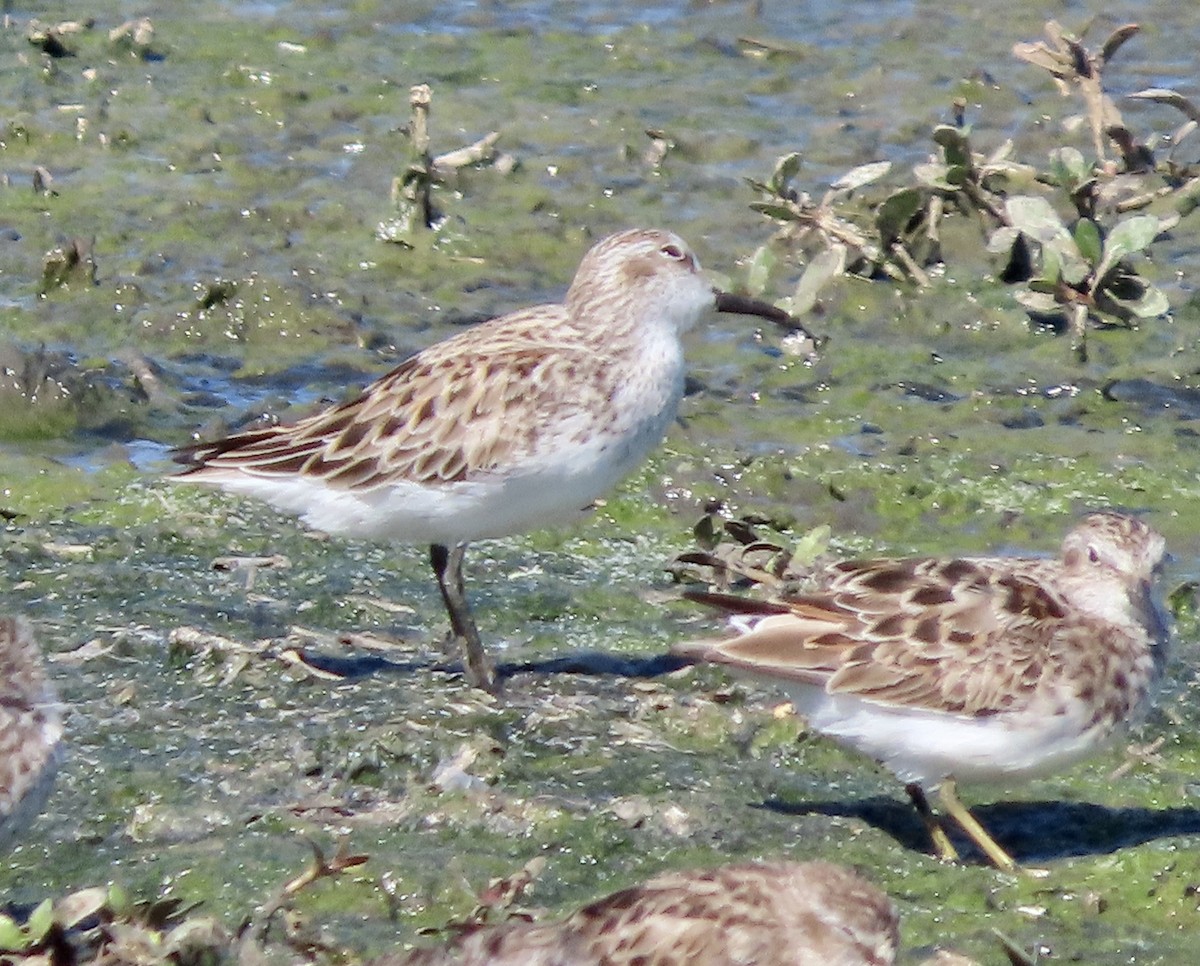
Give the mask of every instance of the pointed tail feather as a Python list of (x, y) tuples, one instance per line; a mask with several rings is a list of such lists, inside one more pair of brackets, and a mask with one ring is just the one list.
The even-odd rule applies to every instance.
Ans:
[(682, 596), (688, 600), (705, 605), (730, 614), (769, 615), (788, 613), (790, 609), (785, 603), (716, 592), (702, 591), (684, 591)]

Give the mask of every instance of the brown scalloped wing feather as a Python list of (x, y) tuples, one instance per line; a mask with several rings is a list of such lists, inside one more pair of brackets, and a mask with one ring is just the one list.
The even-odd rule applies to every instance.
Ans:
[(573, 367), (580, 364), (581, 349), (552, 335), (566, 317), (561, 306), (542, 306), (509, 315), (426, 349), (367, 387), (357, 398), (291, 424), (260, 429), (178, 450), (175, 458), (191, 464), (180, 476), (203, 477), (207, 472), (239, 470), (262, 476), (303, 474), (344, 489), (365, 490), (401, 481), (432, 485), (459, 482), (503, 466), (533, 449), (542, 426), (553, 424), (557, 407), (570, 407), (572, 397), (560, 392)]
[[(1005, 561), (997, 567), (970, 560), (943, 561), (919, 559), (842, 564), (832, 569), (826, 591), (786, 598), (789, 614), (763, 618), (751, 632), (692, 654), (748, 672), (822, 687), (831, 693), (851, 694), (886, 704), (981, 715), (1010, 710), (1028, 701), (1048, 667), (1058, 667), (1066, 609), (1061, 599), (1042, 581), (1044, 566), (1038, 561)], [(1005, 660), (996, 661), (996, 648), (1002, 648)]]
[(897, 911), (884, 893), (850, 870), (824, 862), (773, 862), (744, 864), (666, 874), (595, 901), (563, 921), (537, 925), (515, 921), (475, 931), (451, 947), (383, 957), (374, 966), (567, 966), (574, 963), (612, 966), (729, 966), (735, 962), (765, 966), (886, 966), (893, 963), (899, 939)]
[(704, 871), (666, 874), (593, 903), (569, 918), (565, 925), (573, 934), (566, 962), (603, 962), (612, 966), (633, 966), (653, 962), (706, 966), (736, 962), (773, 964), (790, 962), (834, 964), (851, 962), (868, 966), (891, 963), (898, 942), (896, 913), (886, 895), (848, 870), (825, 863), (794, 864), (781, 862), (727, 866)]

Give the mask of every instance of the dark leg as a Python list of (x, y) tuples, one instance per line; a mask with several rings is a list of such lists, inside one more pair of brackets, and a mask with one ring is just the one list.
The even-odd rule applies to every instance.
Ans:
[(474, 685), (492, 693), (496, 693), (498, 684), (494, 671), (484, 651), (480, 636), (466, 600), (462, 569), (466, 546), (464, 542), (449, 548), (438, 543), (430, 546), (430, 559), (449, 617), (452, 630), (456, 638), (461, 641), (468, 680)]
[(957, 851), (949, 839), (937, 818), (929, 805), (923, 789), (917, 783), (910, 783), (904, 787), (917, 810), (931, 837), (937, 857), (944, 862), (956, 862), (959, 858)]

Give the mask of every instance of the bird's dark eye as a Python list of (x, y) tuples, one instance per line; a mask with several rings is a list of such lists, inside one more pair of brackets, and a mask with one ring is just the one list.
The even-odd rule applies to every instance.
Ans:
[(661, 253), (675, 260), (683, 260), (686, 256), (679, 246), (669, 242), (660, 249)]
[(1098, 552), (1095, 547), (1089, 547), (1089, 558), (1090, 562), (1095, 563), (1099, 562), (1100, 556)]

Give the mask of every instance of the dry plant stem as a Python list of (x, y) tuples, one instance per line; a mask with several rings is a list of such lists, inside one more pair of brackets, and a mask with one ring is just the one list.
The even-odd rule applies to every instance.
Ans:
[(347, 853), (344, 840), (339, 846), (333, 859), (327, 861), (320, 846), (310, 840), (308, 843), (313, 853), (313, 861), (305, 871), (282, 886), (257, 911), (246, 925), (240, 940), (239, 961), (244, 963), (262, 961), (261, 945), (274, 918), (286, 908), (291, 898), (318, 880), (336, 876), (347, 869), (363, 864), (368, 858), (364, 855), (351, 855)]
[[(1096, 156), (1102, 161), (1106, 160), (1104, 132), (1115, 123), (1120, 123), (1120, 117), (1105, 96), (1102, 87), (1101, 64), (1091, 63), (1089, 73), (1081, 73), (1076, 78), (1086, 103)], [(1082, 54), (1086, 59), (1086, 51)]]
[(432, 160), (431, 165), (434, 171), (440, 174), (446, 173), (471, 164), (492, 160), (496, 153), (495, 146), (500, 137), (500, 132), (491, 132), (486, 136), (467, 146), (447, 152), (438, 156)]
[(404, 175), (392, 180), (392, 203), (401, 208), (414, 206), (419, 210), (422, 229), (430, 227), (433, 222), (433, 214), (430, 142), (428, 123), (432, 96), (431, 87), (421, 84), (410, 88), (410, 106), (411, 110), (410, 131), (412, 158)]
[(976, 206), (985, 210), (994, 218), (999, 225), (1010, 225), (1011, 221), (1005, 211), (982, 189), (977, 184), (967, 181), (963, 187), (968, 196)]
[(1127, 759), (1107, 776), (1109, 781), (1115, 781), (1125, 776), (1137, 765), (1148, 765), (1161, 764), (1161, 760), (1157, 754), (1166, 742), (1166, 735), (1161, 735), (1148, 744), (1142, 745), (1130, 745), (1127, 750)]
[(891, 245), (890, 252), (912, 279), (922, 288), (929, 288), (931, 283), (928, 276), (916, 263), (907, 250), (900, 242)]
[[(930, 199), (925, 231), (926, 239), (935, 244), (940, 244), (939, 226), (945, 210), (945, 201), (940, 195), (934, 195)], [(968, 185), (969, 192), (974, 186)]]
[(1086, 326), (1088, 315), (1087, 306), (1081, 303), (1074, 303), (1068, 309), (1073, 345), (1078, 361), (1082, 363), (1087, 361), (1087, 342), (1086, 337), (1087, 333)]
[(462, 646), (466, 671), (470, 683), (493, 694), (497, 692), (498, 684), (494, 669), (486, 656), (479, 633), (466, 600), (462, 569), (467, 543), (458, 543), (452, 549), (438, 543), (430, 546), (430, 559), (442, 597), (450, 618), (452, 631)]
[(410, 104), (412, 116), (411, 125), (411, 136), (414, 154), (418, 157), (427, 161), (430, 144), (430, 139), (428, 131), (428, 120), (432, 95), (431, 89), (427, 84), (414, 85), (410, 90)]
[(1161, 189), (1161, 190), (1149, 192), (1119, 201), (1114, 207), (1117, 213), (1123, 214), (1132, 211), (1144, 209), (1154, 202), (1157, 198), (1170, 194), (1170, 189)]
[(797, 47), (767, 38), (763, 38), (747, 36), (737, 36), (738, 43), (750, 48), (752, 52), (765, 54), (776, 53), (788, 54), (798, 56), (802, 53)]
[(1048, 70), (1064, 93), (1069, 90), (1069, 82), (1076, 83), (1085, 102), (1097, 158), (1102, 162), (1107, 160), (1105, 149), (1105, 134), (1111, 127), (1123, 125), (1120, 114), (1112, 100), (1103, 93), (1102, 70), (1123, 44), (1141, 30), (1138, 24), (1126, 24), (1116, 29), (1109, 37), (1098, 54), (1091, 54), (1079, 41), (1069, 37), (1056, 21), (1050, 20), (1044, 29), (1052, 47), (1043, 42), (1014, 45), (1013, 53), (1020, 58)]
[(135, 378), (137, 386), (143, 391), (152, 404), (167, 405), (173, 397), (155, 371), (150, 359), (138, 348), (126, 347), (115, 353), (115, 357), (128, 366)]

